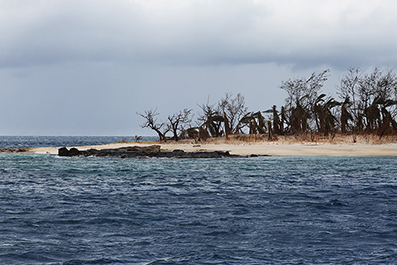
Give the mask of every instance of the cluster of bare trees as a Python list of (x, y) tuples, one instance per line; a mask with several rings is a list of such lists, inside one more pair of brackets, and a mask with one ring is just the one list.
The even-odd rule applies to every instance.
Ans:
[(198, 140), (205, 140), (210, 137), (218, 137), (223, 136), (228, 137), (233, 134), (268, 135), (269, 139), (277, 138), (277, 135), (288, 135), (304, 133), (316, 133), (324, 135), (339, 133), (350, 133), (359, 134), (366, 133), (377, 134), (381, 136), (397, 133), (397, 123), (395, 119), (397, 114), (397, 74), (392, 70), (383, 72), (376, 68), (370, 73), (366, 73), (358, 68), (350, 68), (337, 87), (338, 99), (328, 96), (321, 91), (329, 76), (329, 69), (318, 74), (314, 73), (308, 78), (300, 78), (292, 79), (282, 82), (280, 88), (286, 91), (288, 95), (283, 106), (278, 111), (276, 106), (264, 111), (248, 111), (243, 95), (238, 94), (234, 97), (229, 93), (215, 104), (208, 103), (199, 105), (201, 112), (193, 125), (193, 115), (191, 109), (186, 109), (168, 117), (167, 122), (157, 122), (158, 114), (156, 109), (139, 113), (147, 122), (141, 126), (155, 130), (161, 140), (166, 140), (168, 131), (172, 133), (172, 139), (177, 140), (184, 138), (194, 138)]
[(150, 110), (143, 113), (136, 113), (145, 119), (147, 121), (140, 127), (145, 128), (149, 128), (153, 130), (158, 134), (159, 140), (165, 140), (167, 139), (166, 135), (169, 131), (173, 133), (173, 139), (177, 141), (182, 137), (182, 135), (186, 133), (190, 129), (186, 129), (188, 124), (190, 127), (191, 119), (191, 109), (184, 109), (184, 110), (172, 115), (167, 117), (167, 122), (158, 122), (157, 117), (159, 114), (156, 109), (154, 110)]
[(342, 132), (350, 131), (357, 132), (361, 132), (378, 133), (380, 137), (383, 135), (393, 133), (397, 131), (397, 125), (395, 120), (397, 108), (397, 77), (395, 72), (391, 70), (384, 73), (377, 69), (370, 73), (365, 73), (357, 68), (351, 68), (342, 80), (338, 89), (338, 94), (341, 99), (340, 118), (340, 126)]
[[(194, 138), (198, 140), (205, 140), (210, 137), (219, 137), (224, 136), (229, 137), (227, 135), (243, 133), (243, 129), (244, 125), (242, 120), (247, 111), (244, 98), (240, 93), (235, 97), (228, 93), (223, 98), (215, 104), (211, 104), (208, 102), (205, 104), (199, 105), (201, 112), (198, 116), (197, 120), (193, 123), (193, 118), (192, 109), (186, 109), (168, 117), (166, 122), (158, 121), (157, 117), (159, 114), (156, 109), (137, 114), (144, 118), (146, 122), (140, 127), (149, 128), (153, 130), (157, 133), (160, 140), (172, 139), (176, 141), (187, 138)], [(172, 132), (172, 137), (166, 137), (167, 132)]]

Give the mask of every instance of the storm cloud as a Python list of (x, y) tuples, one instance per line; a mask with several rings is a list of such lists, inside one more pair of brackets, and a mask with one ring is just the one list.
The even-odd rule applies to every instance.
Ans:
[(393, 1), (364, 1), (268, 0), (260, 1), (194, 0), (188, 1), (134, 0), (97, 1), (91, 0), (75, 1), (44, 0), (30, 1), (16, 0), (10, 1), (2, 0), (0, 4), (0, 92), (0, 134), (123, 134), (146, 133), (137, 126), (141, 122), (135, 112), (157, 107), (165, 115), (184, 108), (193, 108), (207, 100), (209, 94), (214, 101), (227, 92), (241, 93), (246, 97), (247, 105), (253, 109), (266, 109), (273, 104), (282, 104), (284, 95), (278, 88), (282, 80), (330, 68), (335, 82), (351, 66), (363, 67), (395, 67), (397, 60), (397, 38), (394, 32), (397, 25), (397, 3)]

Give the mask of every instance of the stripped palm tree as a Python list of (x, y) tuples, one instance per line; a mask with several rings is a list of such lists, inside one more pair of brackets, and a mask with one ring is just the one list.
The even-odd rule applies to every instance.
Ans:
[(369, 105), (366, 109), (365, 107), (364, 113), (366, 120), (366, 129), (368, 133), (370, 133), (379, 129), (379, 126), (381, 122), (381, 119), (380, 110), (378, 106), (378, 100), (376, 99), (374, 99), (371, 105)]
[(337, 119), (332, 110), (333, 108), (340, 105), (341, 103), (337, 101), (333, 98), (330, 98), (325, 102), (323, 106), (323, 110), (325, 115), (324, 120), (325, 120), (324, 125), (325, 123), (325, 130), (324, 134), (327, 135), (331, 132), (334, 132), (335, 126), (336, 128)]
[(289, 121), (292, 133), (299, 133), (306, 132), (309, 128), (309, 124), (308, 122), (311, 117), (310, 112), (300, 104), (302, 98), (296, 100), (296, 105), (290, 109), (290, 117)]
[(327, 95), (323, 94), (320, 94), (315, 101), (313, 108), (314, 119), (317, 127), (317, 131), (321, 133), (325, 132), (324, 131), (325, 123), (325, 115), (323, 107), (323, 106), (320, 104), (324, 102), (324, 97)]
[(243, 124), (249, 128), (249, 134), (265, 134), (266, 132), (265, 119), (261, 112), (259, 111), (257, 112), (250, 112), (245, 115), (240, 121), (241, 124)]
[(313, 108), (313, 111), (318, 130), (319, 133), (323, 133), (324, 135), (328, 135), (329, 133), (330, 132), (334, 130), (337, 120), (335, 116), (332, 111), (333, 108), (341, 104), (338, 102), (333, 98), (328, 98), (327, 101), (324, 100), (325, 94), (321, 94), (316, 100), (316, 102)]
[(279, 116), (276, 105), (273, 105), (272, 109), (272, 113), (273, 129), (273, 134), (280, 135), (282, 134), (282, 123)]
[(284, 106), (281, 107), (280, 118), (281, 118), (280, 123), (280, 131), (281, 133), (279, 134), (284, 134), (284, 124), (286, 121), (286, 117), (285, 110)]
[(394, 131), (397, 131), (397, 123), (394, 118), (393, 118), (391, 113), (392, 112), (387, 109), (397, 105), (397, 101), (389, 99), (385, 100), (379, 98), (376, 102), (378, 103), (380, 109), (381, 117), (381, 121), (378, 129), (378, 133), (380, 138), (384, 135), (386, 134), (390, 134)]
[(349, 109), (351, 109), (350, 108), (352, 104), (350, 101), (349, 95), (348, 97), (347, 95), (343, 103), (341, 103), (341, 112), (340, 123), (341, 131), (342, 133), (346, 133), (349, 127), (349, 121), (353, 121), (353, 117)]

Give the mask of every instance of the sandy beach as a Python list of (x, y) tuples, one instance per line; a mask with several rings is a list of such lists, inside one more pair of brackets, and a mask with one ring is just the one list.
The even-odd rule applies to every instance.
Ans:
[[(254, 154), (259, 155), (282, 156), (397, 156), (397, 143), (374, 144), (356, 143), (293, 143), (295, 144), (272, 142), (259, 142), (257, 143), (240, 143), (236, 144), (222, 143), (202, 143), (198, 144), (188, 143), (159, 143), (162, 150), (168, 151), (172, 151), (176, 149), (184, 150), (185, 152), (210, 151), (228, 151), (232, 154), (239, 155), (249, 155)], [(93, 146), (75, 146), (80, 150), (87, 150), (93, 148), (98, 150), (103, 149), (116, 148), (132, 146), (149, 146), (157, 143), (116, 143)], [(43, 147), (41, 148), (32, 148), (31, 152), (42, 154), (57, 154), (59, 148), (51, 147)]]

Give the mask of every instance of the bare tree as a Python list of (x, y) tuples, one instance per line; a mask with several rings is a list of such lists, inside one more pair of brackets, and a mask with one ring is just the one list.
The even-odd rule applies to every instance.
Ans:
[[(347, 74), (340, 80), (340, 83), (337, 87), (338, 90), (337, 93), (339, 97), (342, 101), (341, 110), (341, 131), (346, 133), (347, 128), (351, 127), (355, 131), (361, 127), (360, 125), (362, 120), (362, 114), (359, 109), (360, 108), (359, 103), (358, 97), (359, 97), (358, 93), (363, 74), (362, 70), (358, 68), (350, 67)], [(350, 126), (349, 120), (353, 123)]]
[(142, 113), (138, 113), (136, 114), (142, 117), (146, 120), (144, 124), (140, 126), (143, 128), (149, 128), (155, 131), (158, 135), (160, 140), (164, 140), (166, 139), (165, 135), (170, 129), (171, 128), (164, 123), (165, 122), (158, 123), (157, 120), (156, 116), (160, 114), (157, 112), (157, 108), (154, 110), (145, 111), (142, 115)]
[(309, 79), (304, 78), (290, 79), (288, 81), (282, 82), (281, 89), (285, 90), (288, 94), (285, 105), (285, 115), (290, 120), (286, 122), (290, 125), (290, 130), (293, 132), (303, 132), (309, 129), (309, 123), (310, 119), (313, 115), (314, 107), (325, 81), (328, 79), (329, 73), (328, 69), (317, 75), (314, 71)]
[(300, 100), (300, 103), (304, 108), (313, 106), (325, 82), (328, 78), (330, 72), (328, 69), (317, 75), (314, 71), (309, 79), (304, 78), (290, 79), (288, 81), (282, 82), (281, 89), (285, 90), (288, 94), (286, 101), (288, 107), (292, 107), (296, 104), (297, 100)]
[[(344, 120), (341, 125), (341, 130), (346, 132), (346, 127), (351, 127), (354, 131), (361, 132), (365, 131), (369, 133), (377, 131), (381, 135), (390, 132), (395, 123), (394, 118), (397, 113), (397, 75), (391, 70), (385, 73), (376, 68), (372, 72), (367, 74), (356, 68), (350, 68), (347, 75), (341, 81), (337, 93), (342, 100), (349, 103), (342, 106), (341, 112), (341, 121), (343, 116)], [(346, 120), (346, 111), (350, 111), (352, 118), (352, 126), (349, 126), (348, 120)], [(346, 105), (350, 109), (345, 109)]]
[(240, 121), (247, 113), (247, 109), (248, 109), (245, 105), (245, 99), (239, 92), (234, 99), (231, 93), (226, 93), (225, 97), (221, 99), (218, 103), (219, 114), (224, 116), (225, 124), (229, 125), (225, 127), (225, 133), (235, 134), (240, 132), (243, 126), (243, 125)]
[(173, 116), (168, 116), (169, 125), (171, 130), (173, 134), (173, 140), (178, 141), (180, 137), (180, 133), (181, 134), (186, 130), (185, 125), (189, 124), (192, 120), (190, 116), (191, 114), (192, 109), (184, 109), (184, 110), (172, 115)]
[(243, 117), (247, 114), (247, 109), (245, 106), (245, 102), (244, 97), (239, 93), (234, 99), (230, 93), (226, 93), (225, 97), (220, 100), (217, 104), (210, 104), (208, 100), (206, 104), (199, 105), (203, 113), (198, 117), (198, 127), (201, 135), (205, 136), (206, 139), (209, 136), (215, 137), (219, 137), (224, 135), (227, 137), (231, 134), (239, 133), (245, 125), (242, 121)]
[(208, 99), (206, 104), (199, 105), (203, 113), (198, 117), (198, 125), (201, 137), (199, 138), (208, 138), (209, 136), (216, 137), (222, 136), (222, 124), (224, 121), (224, 117), (220, 114), (218, 109), (214, 106), (216, 105), (211, 105)]

